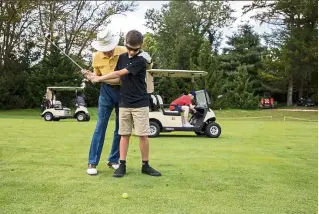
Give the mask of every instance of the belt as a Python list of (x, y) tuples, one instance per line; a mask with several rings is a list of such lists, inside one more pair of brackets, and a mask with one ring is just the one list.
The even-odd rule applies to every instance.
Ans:
[(120, 88), (120, 85), (111, 85), (107, 84), (108, 86), (112, 88), (117, 88), (115, 89)]

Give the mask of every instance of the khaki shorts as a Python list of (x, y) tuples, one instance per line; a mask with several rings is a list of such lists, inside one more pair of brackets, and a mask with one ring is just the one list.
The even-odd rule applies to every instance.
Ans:
[(131, 135), (132, 132), (133, 122), (134, 124), (135, 135), (140, 136), (148, 136), (149, 134), (149, 107), (133, 108), (121, 108), (120, 106), (119, 111), (119, 135)]

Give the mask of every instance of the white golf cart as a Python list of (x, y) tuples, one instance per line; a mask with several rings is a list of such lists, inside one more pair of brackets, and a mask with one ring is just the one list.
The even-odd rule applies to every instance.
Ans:
[[(212, 138), (218, 138), (221, 133), (221, 128), (219, 124), (215, 122), (216, 118), (214, 112), (209, 107), (210, 101), (208, 93), (204, 90), (199, 90), (195, 92), (196, 94), (195, 108), (196, 112), (194, 113), (190, 111), (191, 115), (189, 122), (194, 127), (183, 127), (181, 121), (181, 112), (175, 111), (171, 111), (167, 108), (171, 105), (167, 104), (164, 104), (161, 96), (157, 95), (151, 94), (151, 103), (149, 116), (150, 120), (150, 132), (149, 137), (157, 137), (161, 132), (184, 131), (190, 131), (194, 132), (198, 135), (205, 135)], [(202, 77), (208, 74), (204, 71), (177, 70), (173, 70), (153, 69), (148, 71), (152, 77), (164, 77), (187, 78), (191, 78)]]
[[(83, 87), (47, 87), (47, 89), (46, 94), (45, 94), (43, 103), (41, 106), (41, 117), (43, 117), (45, 121), (59, 121), (60, 119), (75, 118), (80, 122), (86, 121), (90, 121), (90, 116), (84, 100), (84, 97), (78, 95), (78, 92), (83, 91), (85, 86), (84, 82), (82, 86)], [(56, 100), (56, 92), (58, 91), (75, 91), (76, 97), (76, 104), (75, 102), (76, 109), (74, 113), (72, 113), (71, 109), (63, 106), (61, 102), (58, 100)]]

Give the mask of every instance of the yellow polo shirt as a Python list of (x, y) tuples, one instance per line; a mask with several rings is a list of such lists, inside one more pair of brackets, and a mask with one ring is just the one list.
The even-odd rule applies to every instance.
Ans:
[(127, 51), (126, 47), (122, 46), (118, 46), (114, 49), (114, 53), (112, 57), (107, 57), (103, 52), (97, 51), (93, 56), (92, 67), (93, 65), (94, 71), (99, 76), (108, 74), (112, 72), (113, 72), (116, 66), (120, 55), (126, 52), (128, 52)]

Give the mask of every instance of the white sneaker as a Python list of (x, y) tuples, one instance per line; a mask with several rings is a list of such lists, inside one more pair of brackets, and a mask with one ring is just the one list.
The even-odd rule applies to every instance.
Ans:
[(97, 171), (96, 167), (90, 164), (89, 165), (89, 166), (87, 170), (87, 174), (90, 175), (97, 175)]
[(119, 164), (111, 162), (108, 162), (107, 165), (110, 169), (111, 168), (115, 169), (115, 170), (119, 168)]
[(187, 123), (182, 126), (184, 127), (192, 127), (194, 126), (189, 123)]
[(116, 170), (117, 169), (119, 168), (119, 164), (115, 164), (111, 166), (113, 167), (112, 168)]

